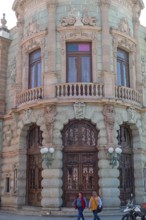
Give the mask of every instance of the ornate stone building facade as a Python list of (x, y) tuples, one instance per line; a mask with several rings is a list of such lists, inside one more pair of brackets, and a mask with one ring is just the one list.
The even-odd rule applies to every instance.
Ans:
[[(142, 0), (79, 0), (14, 0), (13, 9), (16, 13), (18, 25), (8, 32), (6, 25), (5, 17), (1, 20), (2, 24), (0, 28), (0, 185), (1, 209), (16, 209), (27, 206), (41, 207), (42, 212), (46, 210), (59, 210), (63, 207), (70, 207), (76, 193), (82, 190), (88, 199), (93, 189), (98, 191), (103, 199), (104, 207), (113, 207), (118, 208), (125, 203), (132, 191), (138, 204), (146, 201), (146, 66), (146, 29), (140, 25), (139, 20), (140, 13), (144, 6)], [(48, 148), (54, 146), (54, 159), (48, 168), (42, 159), (40, 149), (44, 146)], [(112, 166), (110, 162), (109, 148), (116, 149), (119, 144), (122, 151), (119, 161)]]

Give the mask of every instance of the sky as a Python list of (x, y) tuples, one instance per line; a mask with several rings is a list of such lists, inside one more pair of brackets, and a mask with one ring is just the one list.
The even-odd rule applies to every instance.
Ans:
[[(7, 25), (8, 29), (10, 29), (16, 25), (16, 19), (15, 14), (12, 9), (12, 7), (14, 0), (0, 0), (0, 20), (3, 16), (3, 13), (7, 14), (6, 15)], [(146, 8), (144, 10), (143, 9), (140, 17), (140, 23), (144, 26), (146, 27)], [(145, 5), (145, 8), (146, 6), (146, 0), (143, 0), (143, 1)], [(1, 23), (0, 25), (1, 27)]]

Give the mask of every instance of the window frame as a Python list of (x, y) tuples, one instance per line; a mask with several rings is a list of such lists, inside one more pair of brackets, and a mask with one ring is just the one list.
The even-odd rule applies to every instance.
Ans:
[[(130, 73), (129, 69), (130, 71), (129, 58), (129, 53), (125, 50), (118, 47), (117, 50), (117, 85), (120, 86), (129, 87), (130, 89)], [(122, 51), (123, 52), (127, 55), (128, 59), (127, 60), (119, 56), (118, 55), (118, 51)], [(126, 66), (126, 79), (124, 77), (124, 69)], [(120, 65), (120, 69), (118, 73), (118, 70), (118, 62)], [(119, 84), (118, 79), (120, 77), (121, 84)], [(126, 84), (125, 82), (126, 81)]]
[[(90, 58), (89, 63), (90, 61), (90, 81), (88, 82), (87, 83), (91, 83), (92, 81), (92, 77), (93, 79), (92, 74), (92, 42), (86, 42), (88, 41), (82, 42), (78, 41), (80, 42), (66, 42), (66, 82), (72, 83), (68, 81), (69, 75), (69, 57), (76, 57), (77, 59), (77, 79), (76, 83), (85, 83), (87, 82), (82, 81), (82, 69), (81, 64), (82, 66), (82, 60), (81, 62), (82, 57), (88, 57)], [(81, 52), (77, 51), (70, 52), (67, 50), (69, 43), (70, 45), (73, 44), (89, 44), (89, 46), (90, 50), (88, 51), (79, 51)]]
[[(42, 68), (41, 53), (41, 49), (39, 48), (35, 50), (30, 53), (29, 54), (29, 69), (28, 84), (28, 89), (32, 89), (38, 87), (40, 87), (42, 84)], [(35, 70), (34, 71), (34, 86), (32, 86), (32, 72), (33, 66)], [(39, 53), (40, 53), (40, 56), (37, 58), (36, 59), (32, 59), (32, 62), (31, 60), (31, 56), (33, 56), (38, 53)], [(41, 65), (40, 68), (40, 73), (39, 70), (38, 65), (40, 64)], [(39, 80), (39, 76), (40, 74), (40, 78)]]

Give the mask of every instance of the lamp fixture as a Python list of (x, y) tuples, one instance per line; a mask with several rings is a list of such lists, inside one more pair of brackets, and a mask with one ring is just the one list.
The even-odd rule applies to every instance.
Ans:
[(42, 147), (40, 150), (42, 158), (42, 159), (45, 163), (48, 168), (49, 168), (52, 163), (52, 162), (54, 159), (54, 155), (55, 149), (53, 147), (47, 148), (49, 147)]
[(111, 164), (113, 169), (117, 164), (118, 160), (119, 161), (122, 151), (121, 146), (117, 146), (116, 148), (110, 147), (109, 146), (108, 151), (110, 162), (110, 166)]

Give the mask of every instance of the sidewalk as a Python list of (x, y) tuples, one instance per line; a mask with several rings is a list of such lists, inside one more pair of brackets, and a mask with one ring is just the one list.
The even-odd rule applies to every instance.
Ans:
[[(3, 212), (4, 211), (0, 211), (0, 220), (68, 220), (72, 219), (73, 220), (77, 220), (77, 217), (72, 216), (68, 217), (62, 216), (58, 217), (60, 216), (55, 217), (57, 216), (31, 216), (25, 215), (27, 216), (15, 214)], [(100, 214), (99, 215), (101, 220), (121, 220), (122, 216), (122, 212), (120, 215), (112, 215), (112, 212), (110, 216), (106, 215), (103, 215), (102, 213)], [(93, 217), (90, 217), (86, 216), (86, 212), (84, 215), (85, 216), (85, 220), (93, 220)]]

